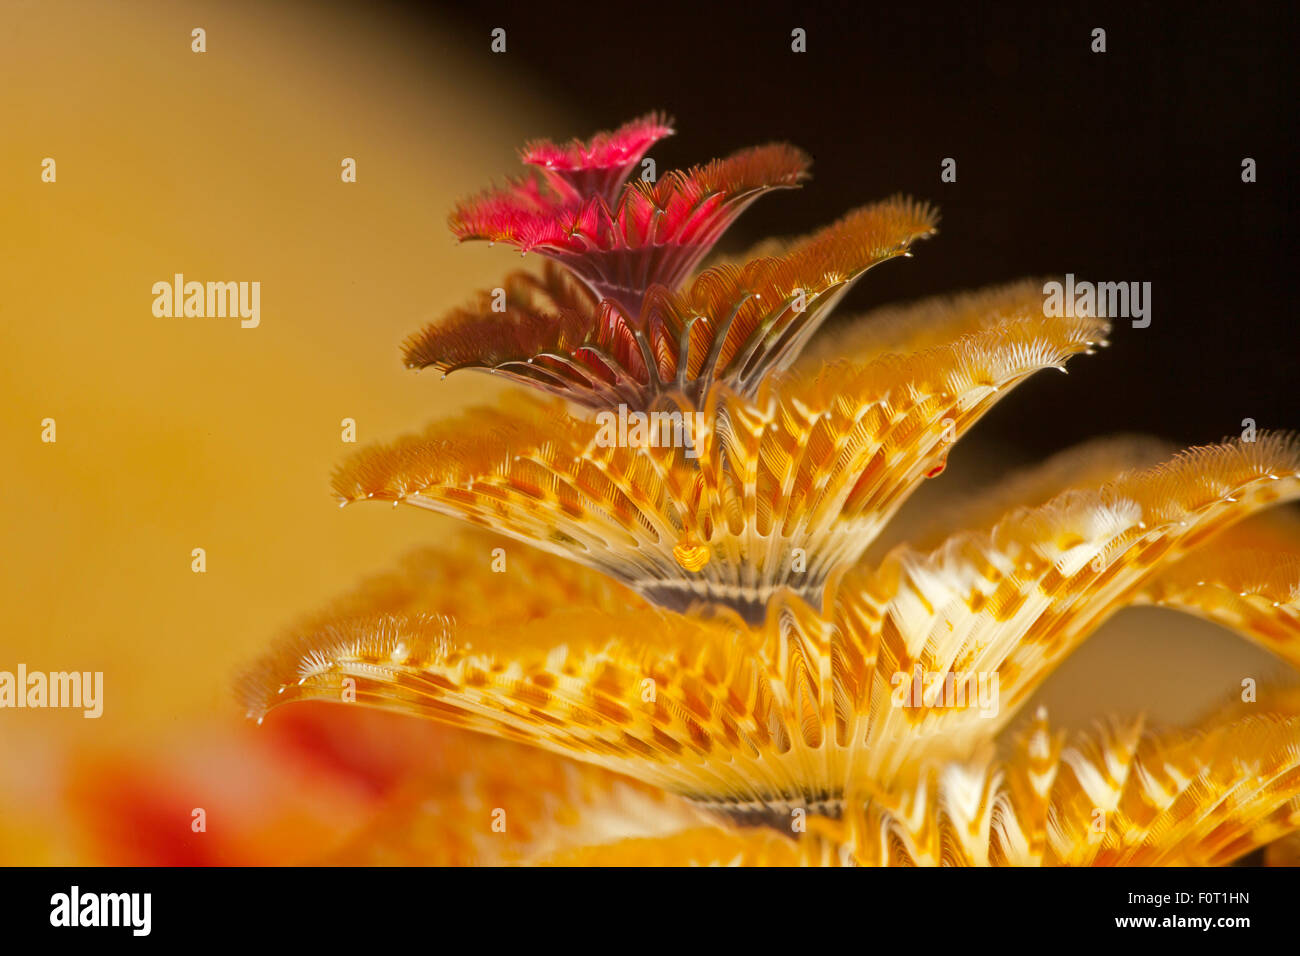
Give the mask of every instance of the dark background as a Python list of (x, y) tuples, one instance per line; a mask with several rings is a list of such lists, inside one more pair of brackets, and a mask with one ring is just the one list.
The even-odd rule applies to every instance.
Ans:
[[(527, 84), (585, 121), (577, 129), (525, 129), (507, 151), (533, 137), (587, 135), (658, 107), (675, 117), (678, 134), (654, 149), (660, 170), (709, 159), (753, 143), (786, 138), (814, 156), (813, 178), (801, 191), (774, 194), (753, 206), (729, 235), (726, 248), (738, 249), (770, 234), (800, 234), (835, 219), (850, 207), (900, 191), (934, 201), (943, 213), (939, 236), (917, 246), (915, 259), (888, 263), (862, 280), (838, 316), (884, 302), (984, 285), (1023, 276), (1071, 272), (1092, 281), (1151, 281), (1152, 326), (1138, 331), (1121, 319), (1108, 350), (1071, 361), (1069, 376), (1041, 373), (995, 410), (974, 434), (1033, 456), (1103, 433), (1138, 430), (1194, 445), (1241, 433), (1242, 418), (1254, 418), (1260, 427), (1300, 428), (1293, 390), (1297, 338), (1293, 264), (1296, 151), (1295, 14), (1280, 5), (1221, 9), (1208, 6), (950, 9), (943, 6), (705, 2), (691, 5), (581, 5), (535, 2), (454, 7), (392, 6), (435, 57), (449, 23), (456, 41), (488, 58), (490, 29), (505, 27), (511, 66)], [(940, 183), (942, 158), (957, 159), (958, 183)], [(1257, 160), (1257, 183), (1243, 184), (1240, 164), (1247, 155)], [(792, 28), (806, 29), (808, 53), (790, 52)], [(1091, 53), (1093, 27), (1106, 29), (1107, 53)]]

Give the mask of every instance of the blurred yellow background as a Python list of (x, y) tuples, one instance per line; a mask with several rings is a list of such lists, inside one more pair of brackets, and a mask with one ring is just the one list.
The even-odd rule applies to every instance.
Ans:
[[(242, 727), (231, 681), (284, 626), (418, 544), (435, 540), (451, 523), (379, 509), (337, 509), (329, 492), (330, 470), (354, 446), (342, 443), (341, 419), (355, 418), (359, 444), (393, 436), (463, 403), (490, 397), (496, 383), (471, 376), (445, 382), (401, 368), (400, 340), (518, 262), (502, 249), (454, 245), (444, 219), (454, 199), (515, 168), (514, 144), (553, 127), (561, 113), (513, 73), (511, 61), (449, 39), (429, 49), (412, 44), (402, 22), (355, 7), (308, 4), (6, 2), (0, 6), (0, 107), (6, 147), (0, 155), (4, 224), (0, 262), (0, 433), (5, 465), (0, 669), (104, 671), (103, 718), (87, 721), (79, 711), (0, 711), (0, 860), (86, 862), (62, 799), (67, 753), (154, 749), (193, 761), (210, 725)], [(237, 319), (156, 318), (151, 286), (179, 272), (194, 280), (261, 282), (261, 326), (243, 330)], [(27, 826), (38, 819), (70, 843), (51, 852)], [(357, 183), (341, 182), (343, 158), (356, 159)], [(193, 573), (191, 551), (206, 549), (207, 573)], [(41, 443), (45, 418), (56, 419), (57, 443)], [(191, 51), (194, 28), (206, 30), (206, 53)], [(40, 180), (46, 157), (56, 160), (56, 183)], [(240, 776), (238, 760), (219, 753), (229, 777)]]
[[(428, 319), (519, 264), (508, 250), (452, 243), (443, 220), (454, 199), (516, 169), (514, 148), (537, 134), (564, 137), (593, 130), (500, 58), (451, 38), (431, 49), (414, 45), (399, 19), (376, 18), (363, 5), (9, 1), (2, 7), (0, 108), (6, 147), (0, 155), (4, 224), (0, 262), (0, 439), (4, 452), (1, 669), (104, 671), (104, 717), (86, 721), (79, 711), (0, 711), (0, 811), (38, 816), (57, 831), (64, 808), (53, 800), (66, 749), (135, 746), (183, 749), (206, 734), (194, 727), (240, 725), (230, 682), (283, 627), (419, 544), (435, 543), (452, 521), (379, 507), (338, 510), (329, 493), (330, 470), (354, 447), (341, 441), (341, 419), (355, 418), (359, 444), (393, 437), (467, 402), (490, 398), (497, 386), (483, 377), (416, 375), (400, 367), (399, 343)], [(1077, 724), (1109, 708), (1185, 719), (1247, 674), (1281, 673), (1269, 658), (1211, 627), (1153, 612), (1131, 612), (1084, 648), (1045, 690), (1056, 717)], [(261, 282), (261, 326), (243, 330), (235, 318), (156, 318), (151, 286), (180, 272), (190, 280)], [(37, 862), (41, 854), (10, 844), (4, 859)], [(355, 157), (359, 182), (342, 183), (340, 162)], [(206, 549), (206, 574), (191, 571), (193, 548)], [(40, 441), (45, 418), (57, 421), (57, 443)], [(195, 27), (206, 29), (206, 53), (190, 50)], [(57, 182), (40, 181), (45, 157), (56, 161)], [(238, 754), (223, 754), (232, 776), (241, 773)], [(74, 847), (52, 858), (80, 863)], [(0, 839), (18, 839), (12, 819)]]
[[(228, 707), (230, 673), (262, 649), (272, 631), (417, 543), (436, 537), (440, 520), (366, 509), (338, 512), (329, 494), (330, 470), (353, 446), (342, 443), (341, 419), (356, 419), (359, 444), (393, 436), (452, 406), (487, 395), (495, 383), (470, 375), (443, 382), (401, 368), (399, 342), (427, 319), (518, 264), (505, 250), (453, 244), (443, 221), (453, 199), (514, 168), (515, 141), (547, 127), (546, 111), (500, 57), (498, 70), (450, 42), (435, 50), (409, 48), (398, 22), (375, 22), (358, 9), (287, 5), (57, 2), (10, 6), (0, 48), (11, 81), (0, 90), (7, 148), (0, 158), (6, 201), (0, 336), (6, 473), (3, 667), (104, 670), (108, 689), (99, 734)], [(235, 318), (155, 318), (151, 286), (179, 271), (189, 279), (261, 281), (261, 327), (243, 330)], [(4, 722), (67, 723), (68, 714), (5, 713)], [(191, 53), (191, 28), (207, 30), (207, 53)], [(341, 182), (342, 158), (357, 159), (358, 183)], [(57, 444), (41, 443), (41, 421), (57, 420)], [(206, 548), (207, 573), (191, 572), (191, 550)], [(57, 160), (57, 183), (39, 179), (44, 157)]]

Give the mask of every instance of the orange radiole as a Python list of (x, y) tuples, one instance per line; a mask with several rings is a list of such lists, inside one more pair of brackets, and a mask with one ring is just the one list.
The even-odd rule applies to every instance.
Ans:
[[(1285, 518), (1242, 519), (1300, 495), (1300, 444), (1292, 435), (1266, 433), (1174, 454), (1155, 441), (1101, 440), (1057, 457), (940, 513), (882, 556), (867, 550), (918, 485), (944, 471), (951, 446), (1026, 378), (1107, 344), (1108, 317), (1045, 307), (1043, 278), (878, 310), (817, 334), (836, 305), (865, 273), (934, 234), (938, 217), (926, 203), (900, 197), (864, 206), (811, 235), (702, 267), (719, 236), (757, 197), (801, 186), (810, 160), (793, 146), (772, 143), (647, 182), (627, 179), (672, 125), (657, 113), (587, 141), (531, 143), (522, 155), (534, 172), (460, 204), (449, 219), (454, 234), (539, 252), (545, 263), (473, 298), (405, 342), (408, 367), (491, 372), (525, 387), (496, 404), (359, 453), (340, 468), (332, 485), (341, 503), (382, 500), (464, 519), (476, 532), (312, 618), (248, 672), (243, 693), (254, 718), (287, 701), (343, 699), (448, 723), (531, 747), (508, 779), (467, 759), (463, 779), (494, 796), (552, 786), (564, 820), (483, 850), (495, 862), (1054, 865), (1226, 863), (1300, 828), (1300, 696), (1280, 689), (1256, 706), (1229, 705), (1186, 731), (1118, 719), (1069, 740), (1037, 713), (999, 756), (991, 745), (1055, 668), (1112, 613), (1138, 603), (1185, 611), (1229, 626), (1294, 666), (1300, 663), (1300, 533)], [(690, 441), (633, 440), (607, 420), (609, 413), (688, 416)], [(446, 812), (425, 836), (426, 861), (465, 841), (465, 814)], [(504, 568), (491, 566), (505, 539), (513, 539)], [(934, 692), (902, 694), (918, 674)]]

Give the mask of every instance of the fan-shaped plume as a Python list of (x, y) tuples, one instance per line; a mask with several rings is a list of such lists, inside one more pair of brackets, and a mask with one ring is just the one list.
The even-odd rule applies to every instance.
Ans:
[(1209, 722), (1196, 732), (1143, 732), (1141, 722), (1113, 722), (1066, 744), (1065, 734), (1051, 732), (1042, 712), (1016, 741), (1005, 760), (975, 759), (927, 768), (913, 785), (895, 790), (877, 790), (854, 798), (842, 822), (808, 817), (803, 837), (796, 839), (795, 816), (786, 821), (784, 835), (771, 829), (694, 828), (559, 851), (545, 860), (549, 864), (611, 866), (753, 865), (1006, 866), (1202, 866), (1227, 864), (1295, 830), (1300, 821), (1300, 718), (1290, 711)]
[[(974, 707), (890, 709), (867, 762), (871, 776), (888, 780), (906, 764), (908, 740), (936, 739), (955, 756), (990, 735), (1009, 719), (1060, 661), (1117, 609), (1137, 600), (1142, 586), (1167, 565), (1233, 523), (1266, 506), (1300, 496), (1300, 449), (1291, 435), (1265, 435), (1257, 444), (1232, 443), (1189, 450), (1160, 467), (1125, 474), (1101, 486), (1064, 492), (1040, 507), (1011, 512), (990, 531), (958, 533), (928, 555), (900, 545), (878, 568), (858, 568), (841, 584), (840, 614), (853, 619), (855, 630), (880, 634), (880, 671), (921, 676), (924, 694), (952, 695), (948, 685), (976, 678), (997, 686), (997, 713), (990, 719)], [(1297, 647), (1280, 652), (1294, 660)]]
[(434, 368), (445, 375), (463, 368), (482, 368), (569, 397), (588, 396), (566, 384), (576, 378), (590, 394), (589, 401), (617, 401), (636, 393), (621, 394), (596, 367), (583, 364), (583, 357), (599, 347), (591, 338), (602, 334), (595, 328), (602, 310), (590, 290), (561, 266), (546, 262), (539, 275), (523, 272), (511, 273), (497, 291), (481, 292), (474, 300), (407, 339), (403, 351), (407, 368)]
[(865, 362), (892, 354), (909, 354), (939, 348), (1005, 324), (1041, 321), (1045, 315), (1043, 287), (1048, 280), (1041, 278), (1024, 278), (1016, 281), (965, 292), (935, 296), (909, 304), (883, 306), (863, 315), (840, 320), (806, 350), (802, 366), (813, 370), (844, 356)]
[(1045, 319), (1039, 314), (968, 335), (951, 345), (908, 356), (884, 356), (864, 365), (836, 364), (811, 377), (768, 378), (752, 402), (719, 385), (711, 389), (701, 411), (679, 399), (645, 420), (639, 437), (616, 425), (613, 415), (595, 422), (574, 418), (561, 408), (520, 400), (513, 411), (482, 410), (386, 447), (363, 451), (339, 472), (334, 487), (343, 502), (374, 499), (404, 503), (466, 518), (608, 573), (661, 605), (681, 609), (696, 601), (724, 603), (756, 621), (774, 590), (785, 583), (815, 601), (830, 570), (858, 556), (914, 487), (942, 464), (951, 444), (1017, 383), (1039, 368), (1056, 367), (1101, 339), (1107, 326), (1098, 319)]
[(1249, 717), (1194, 733), (1141, 734), (1141, 724), (1114, 724), (1067, 747), (1049, 733), (1041, 716), (1006, 764), (954, 763), (928, 770), (915, 787), (898, 794), (876, 794), (851, 804), (845, 820), (846, 844), (855, 863), (871, 865), (1064, 865), (1201, 866), (1226, 864), (1295, 829), (1300, 823), (1300, 717), (1289, 713)]
[(532, 141), (521, 152), (522, 161), (539, 169), (556, 194), (574, 200), (600, 195), (612, 204), (621, 188), (649, 148), (664, 137), (672, 135), (671, 120), (661, 113), (651, 113), (610, 132), (598, 134), (588, 141), (574, 140), (563, 147), (545, 139)]
[(524, 252), (535, 250), (560, 262), (589, 285), (599, 298), (608, 299), (633, 314), (647, 289), (656, 284), (674, 288), (682, 282), (747, 206), (766, 191), (797, 186), (806, 175), (809, 160), (802, 152), (784, 143), (743, 149), (730, 157), (680, 171), (670, 171), (652, 183), (637, 179), (625, 185), (612, 203), (604, 194), (575, 194), (572, 176), (561, 186), (553, 185), (555, 177), (522, 178), (458, 204), (448, 220), (453, 233), (460, 239), (482, 239), (514, 245)]
[(1217, 547), (1211, 551), (1195, 553), (1152, 581), (1140, 595), (1141, 601), (1195, 614), (1247, 635), (1294, 666), (1300, 669), (1300, 551), (1270, 551), (1250, 549), (1227, 550)]
[(1059, 661), (1162, 567), (1222, 527), (1279, 498), (1300, 496), (1300, 453), (1292, 440), (1266, 435), (1256, 445), (1235, 444), (1193, 450), (1158, 468), (1125, 475), (1096, 489), (1064, 493), (1038, 508), (1015, 511), (989, 532), (961, 534), (929, 556), (900, 549), (878, 569), (857, 569), (830, 592), (825, 616), (787, 591), (772, 599), (764, 626), (753, 630), (729, 613), (698, 619), (647, 608), (613, 612), (566, 610), (516, 626), (458, 627), (444, 617), (381, 614), (343, 620), (297, 639), (267, 659), (246, 686), (250, 712), (258, 715), (277, 702), (304, 697), (338, 699), (344, 678), (354, 680), (357, 701), (427, 716), (575, 756), (677, 793), (736, 821), (773, 822), (799, 806), (835, 816), (845, 791), (865, 780), (891, 786), (920, 760), (958, 759), (995, 735)]
[(622, 403), (635, 410), (648, 410), (659, 396), (676, 390), (697, 402), (715, 380), (725, 382), (742, 395), (752, 396), (765, 375), (788, 365), (846, 291), (868, 268), (907, 252), (912, 242), (933, 233), (936, 216), (930, 208), (901, 197), (859, 210), (779, 254), (757, 257), (740, 266), (726, 265), (709, 268), (680, 292), (655, 285), (634, 310), (580, 295), (553, 267), (539, 280), (517, 274), (504, 288), (504, 302), (487, 292), (407, 341), (406, 364), (413, 368), (432, 367), (446, 373), (466, 366), (498, 372), (596, 409)]

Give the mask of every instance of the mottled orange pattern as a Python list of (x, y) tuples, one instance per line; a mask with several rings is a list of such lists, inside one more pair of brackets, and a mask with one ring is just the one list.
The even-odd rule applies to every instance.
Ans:
[[(934, 231), (934, 213), (906, 199), (866, 208), (781, 254), (716, 266), (688, 280), (679, 256), (653, 257), (689, 220), (680, 198), (723, 208), (751, 189), (726, 163), (608, 192), (609, 148), (626, 129), (566, 148), (564, 187), (524, 179), (457, 209), (453, 230), (539, 249), (562, 265), (507, 281), (503, 310), (489, 291), (408, 341), (408, 365), (492, 370), (585, 407), (519, 394), (352, 457), (334, 478), (340, 502), (388, 501), (460, 518), (538, 549), (521, 560), (477, 534), (457, 551), (425, 552), (400, 573), (303, 622), (246, 675), (242, 693), (253, 718), (289, 701), (327, 700), (411, 714), (538, 749), (503, 776), (494, 754), (466, 755), (458, 791), (421, 783), (349, 853), (466, 862), (962, 865), (1225, 864), (1300, 829), (1300, 727), (1293, 690), (1244, 681), (1240, 701), (1185, 732), (1114, 720), (1068, 742), (1039, 713), (1015, 742), (1000, 735), (1052, 672), (1118, 609), (1145, 603), (1188, 611), (1234, 629), (1295, 667), (1300, 541), (1290, 518), (1230, 528), (1264, 508), (1300, 498), (1300, 440), (1269, 432), (1173, 454), (1156, 442), (1126, 438), (1087, 446), (909, 523), (883, 555), (870, 550), (907, 498), (944, 470), (951, 447), (997, 401), (1030, 375), (1106, 344), (1107, 317), (1049, 313), (1040, 279), (880, 311), (841, 327), (823, 347), (799, 356), (843, 290), (866, 270)], [(687, 442), (608, 437), (595, 410), (688, 414), (703, 423)], [(540, 826), (537, 793), (552, 796), (551, 824)], [(524, 830), (508, 833), (509, 804), (525, 814)], [(1238, 547), (1222, 552), (1209, 542), (1227, 532)]]

